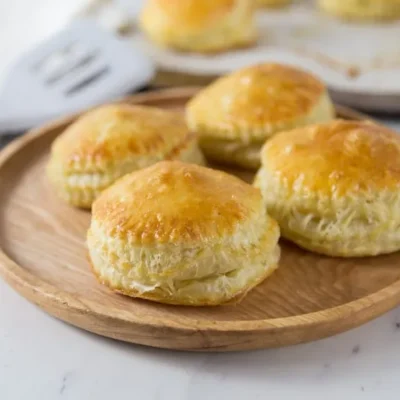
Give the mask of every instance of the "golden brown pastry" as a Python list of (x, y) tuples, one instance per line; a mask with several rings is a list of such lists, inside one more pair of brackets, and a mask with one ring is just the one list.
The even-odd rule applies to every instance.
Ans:
[(243, 69), (221, 78), (202, 90), (189, 102), (186, 112), (186, 117), (189, 128), (199, 134), (200, 144), (206, 156), (210, 159), (218, 162), (231, 164), (247, 168), (256, 169), (260, 166), (259, 152), (266, 139), (281, 131), (313, 123), (326, 121), (332, 119), (334, 115), (334, 109), (324, 84), (319, 80), (308, 73), (289, 66), (277, 64), (262, 64)]
[(277, 8), (285, 6), (291, 3), (293, 1), (291, 0), (256, 0), (256, 3), (261, 7), (272, 7)]
[(254, 0), (147, 0), (140, 16), (140, 24), (142, 29), (148, 36), (152, 40), (159, 45), (185, 51), (204, 52), (214, 52), (248, 45), (254, 42), (256, 38), (256, 32), (253, 19), (254, 9)]
[(310, 126), (282, 133), (267, 142), (262, 151), (262, 167), (256, 176), (255, 185), (262, 190), (268, 211), (279, 223), (284, 237), (309, 250), (328, 255), (348, 257), (359, 256), (368, 256), (397, 251), (400, 246), (400, 137), (394, 132), (384, 127), (368, 122), (336, 120), (328, 123)]
[(183, 118), (178, 114), (149, 107), (136, 106), (125, 104), (114, 104), (100, 107), (85, 114), (65, 130), (54, 142), (52, 146), (50, 159), (47, 169), (48, 176), (60, 196), (69, 203), (75, 206), (86, 208), (90, 208), (92, 203), (99, 193), (120, 177), (135, 170), (143, 168), (165, 159), (177, 159), (189, 162), (203, 164), (203, 157), (198, 147), (196, 136), (188, 131)]
[(319, 0), (319, 4), (321, 8), (328, 13), (347, 19), (360, 20), (388, 20), (400, 18), (400, 0)]
[(93, 205), (92, 219), (87, 238), (90, 258), (94, 272), (100, 281), (114, 290), (133, 297), (138, 297), (164, 303), (188, 305), (216, 305), (241, 297), (271, 274), (277, 267), (279, 256), (278, 238), (279, 226), (267, 215), (260, 191), (237, 178), (222, 172), (191, 164), (187, 164), (176, 161), (166, 161), (127, 175), (103, 192)]

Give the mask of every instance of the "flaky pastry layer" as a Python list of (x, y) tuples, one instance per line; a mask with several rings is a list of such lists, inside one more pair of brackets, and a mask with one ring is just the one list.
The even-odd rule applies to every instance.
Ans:
[[(93, 269), (98, 279), (112, 289), (133, 297), (138, 297), (171, 304), (196, 305), (218, 305), (242, 296), (268, 276), (277, 268), (280, 253), (278, 245), (279, 231), (277, 224), (262, 212), (259, 218), (243, 226), (239, 226), (232, 237), (221, 237), (219, 241), (186, 245), (162, 244), (151, 246), (139, 246), (109, 235), (103, 228), (101, 222), (93, 220), (88, 235), (88, 246)], [(248, 234), (249, 228), (252, 235)]]
[(368, 256), (393, 252), (400, 249), (400, 200), (399, 191), (387, 190), (373, 190), (348, 191), (344, 194), (334, 191), (330, 194), (309, 190), (303, 186), (301, 173), (296, 182), (289, 186), (283, 177), (273, 173), (263, 166), (257, 174), (254, 185), (261, 189), (269, 214), (276, 219), (281, 228), (282, 236), (309, 250), (328, 255), (345, 257)]

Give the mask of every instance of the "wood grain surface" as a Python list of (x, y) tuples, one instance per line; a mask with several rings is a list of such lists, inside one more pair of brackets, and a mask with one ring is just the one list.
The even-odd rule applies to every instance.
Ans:
[[(279, 268), (273, 276), (257, 287), (240, 304), (215, 307), (182, 307), (162, 305), (129, 298), (114, 293), (99, 284), (91, 273), (87, 260), (85, 237), (91, 213), (70, 207), (57, 198), (47, 181), (44, 172), (51, 142), (75, 117), (50, 124), (31, 132), (12, 143), (0, 153), (0, 272), (7, 282), (25, 297), (56, 317), (89, 331), (120, 340), (158, 347), (187, 350), (225, 351), (261, 348), (306, 342), (331, 335), (359, 325), (387, 311), (400, 303), (400, 253), (372, 258), (340, 259), (324, 257), (302, 250), (282, 240), (282, 257)], [(129, 98), (130, 102), (180, 109), (197, 89), (187, 88), (144, 94)], [(338, 107), (338, 115), (348, 118), (363, 118), (359, 114)], [(251, 178), (247, 172), (230, 170), (245, 179)]]

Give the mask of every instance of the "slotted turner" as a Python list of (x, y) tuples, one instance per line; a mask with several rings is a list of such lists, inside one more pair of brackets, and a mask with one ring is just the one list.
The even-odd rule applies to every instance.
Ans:
[(151, 61), (130, 43), (103, 30), (90, 20), (86, 19), (71, 23), (68, 27), (19, 59), (9, 72), (0, 91), (0, 135), (20, 132), (56, 117), (68, 114), (117, 98), (131, 91), (138, 89), (148, 83), (154, 74), (154, 67)]

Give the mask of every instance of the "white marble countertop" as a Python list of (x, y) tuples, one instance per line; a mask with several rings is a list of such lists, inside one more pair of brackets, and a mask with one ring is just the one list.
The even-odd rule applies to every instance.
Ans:
[(47, 400), (64, 399), (79, 400), (140, 399), (144, 400), (265, 399), (269, 398), (282, 399), (333, 400), (342, 399), (398, 400), (400, 389), (400, 308), (389, 313), (376, 320), (361, 327), (335, 337), (308, 344), (279, 349), (239, 353), (213, 354), (184, 353), (149, 348), (121, 343), (87, 333), (54, 319), (26, 301), (0, 281), (0, 400)]
[[(272, 350), (225, 354), (202, 354), (175, 352), (125, 344), (96, 336), (72, 327), (49, 316), (22, 298), (0, 280), (0, 400), (44, 400), (67, 399), (80, 400), (139, 399), (143, 400), (266, 399), (305, 399), (309, 400), (366, 399), (398, 400), (400, 395), (400, 308), (395, 310), (364, 326), (335, 337), (304, 345)], [(21, 6), (33, 3), (26, 0), (15, 0), (11, 2), (0, 2), (0, 51), (8, 60), (17, 53), (16, 45), (22, 47), (22, 39), (18, 34), (21, 24), (20, 18)], [(62, 2), (36, 0), (35, 4), (41, 3), (44, 8), (34, 8), (37, 15), (50, 12)], [(36, 23), (38, 36), (48, 31)], [(26, 14), (30, 14), (32, 23), (34, 10), (24, 8)], [(5, 15), (11, 16), (6, 22)]]

